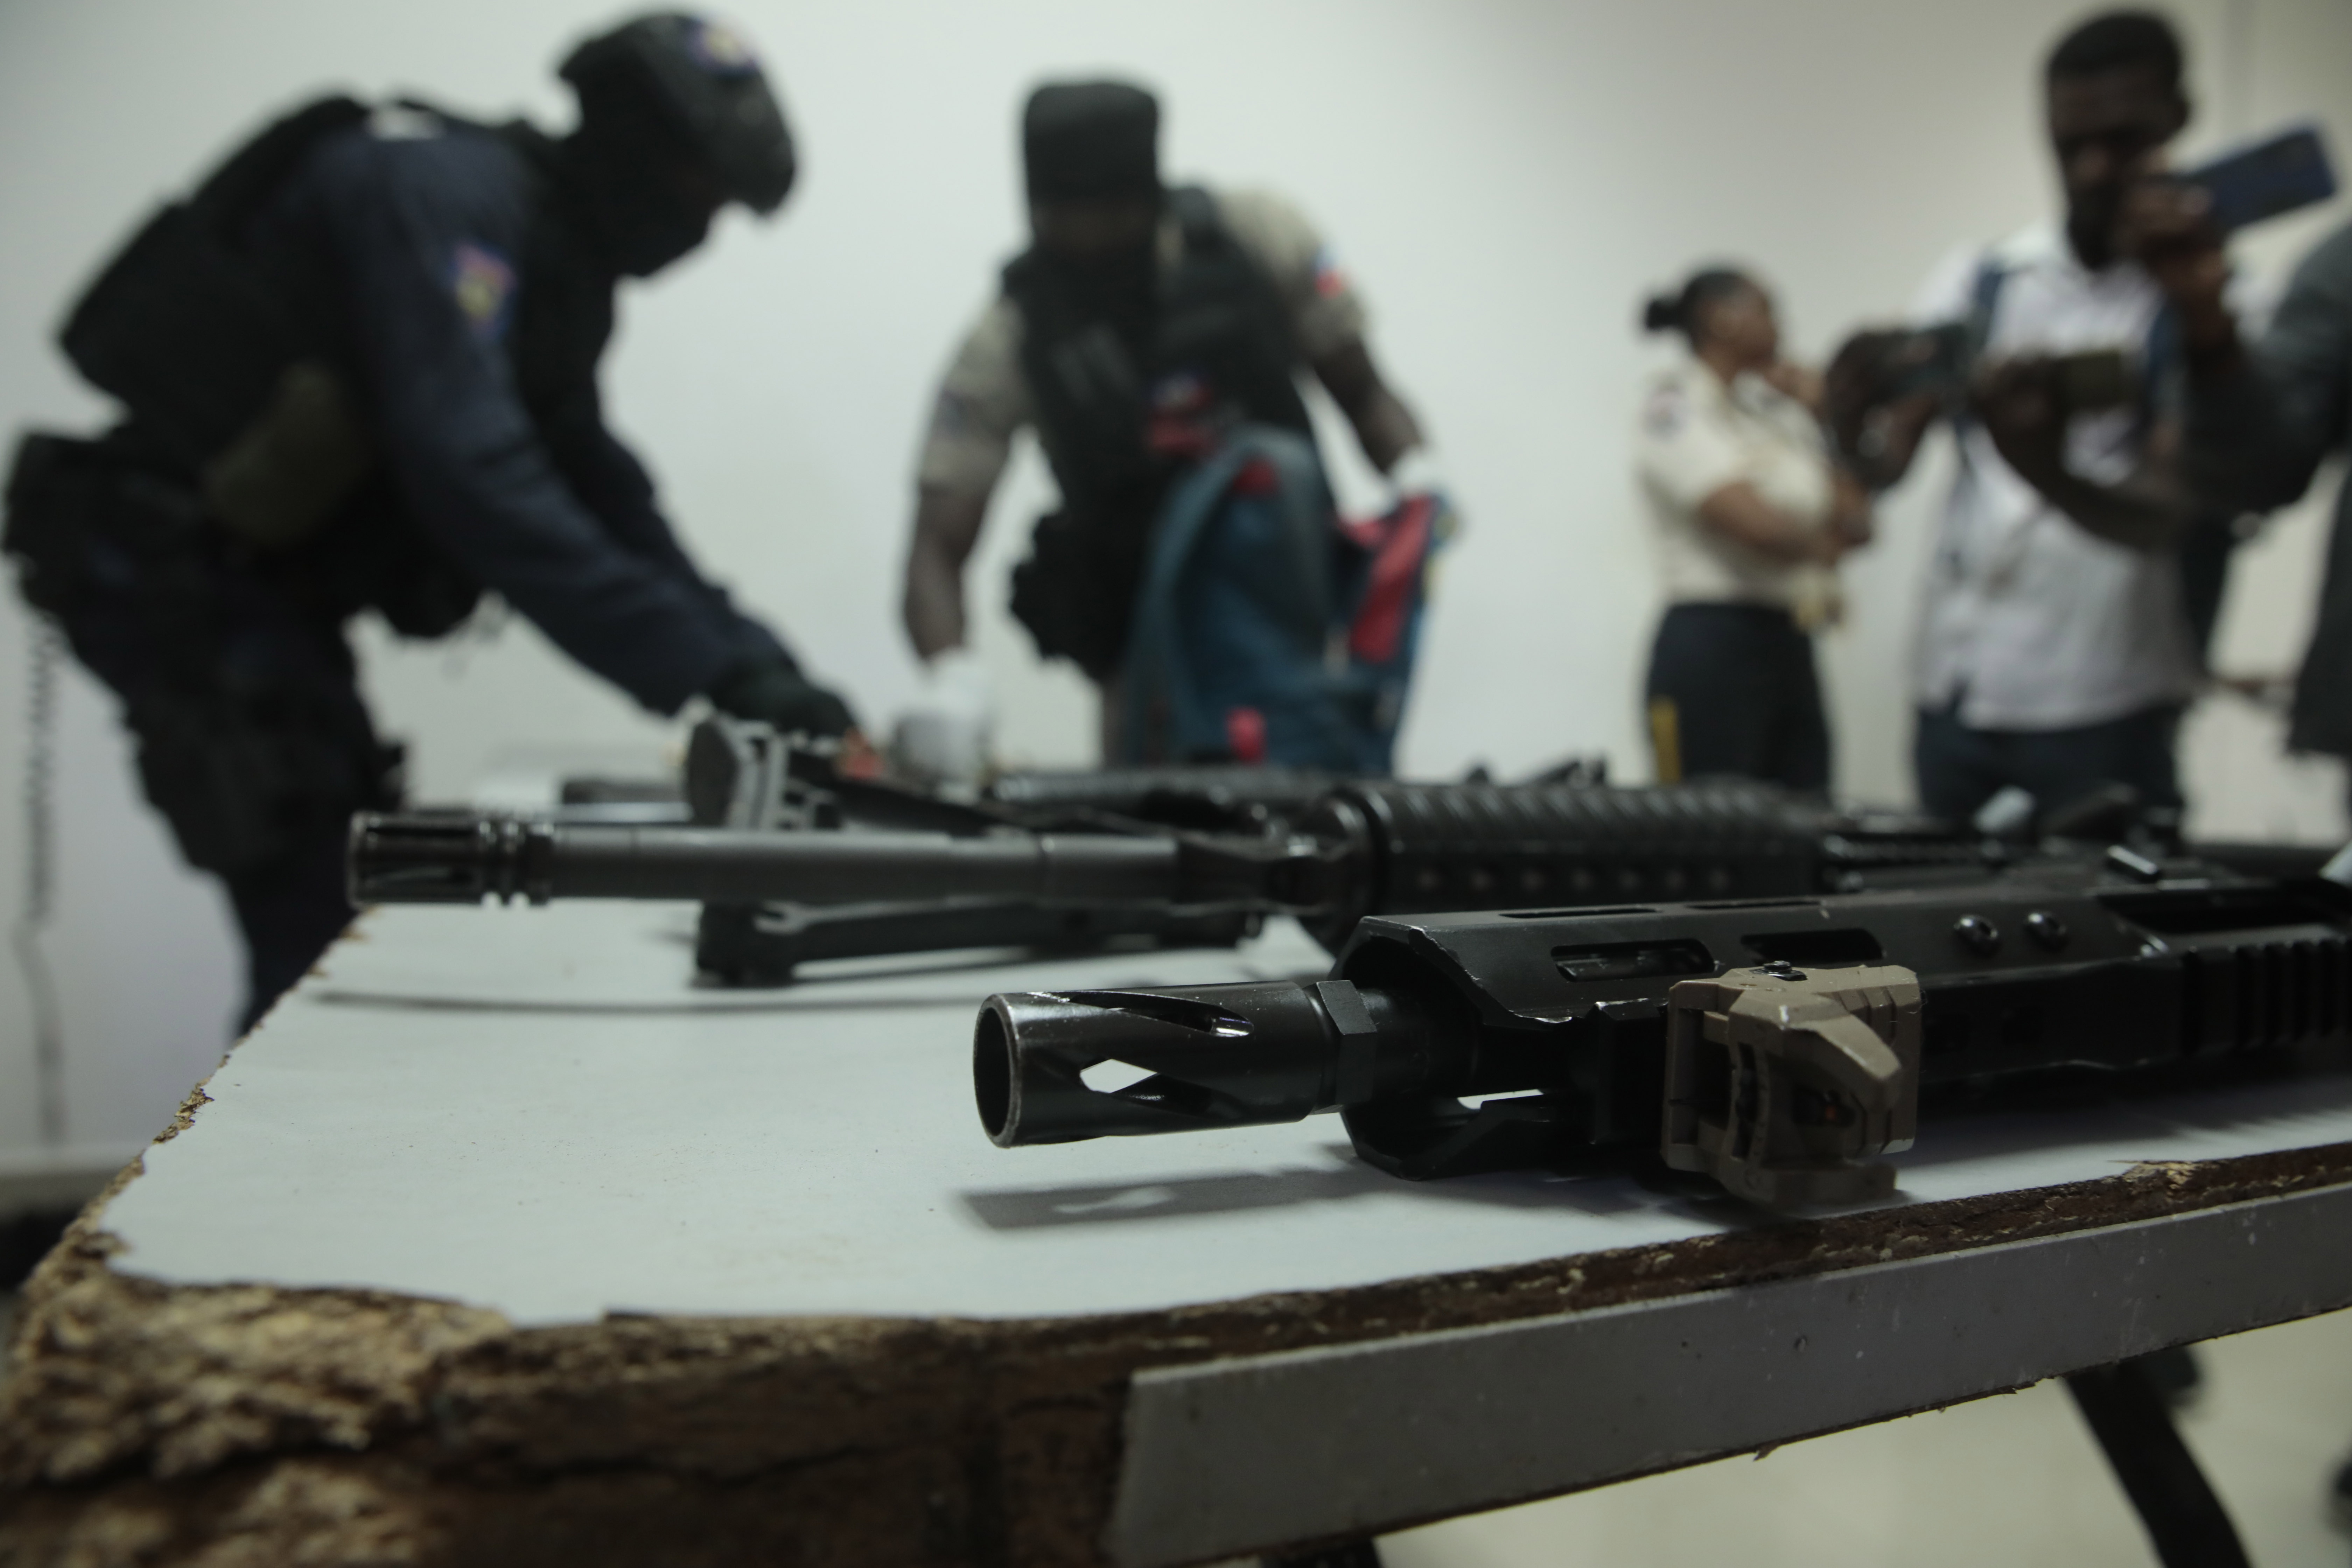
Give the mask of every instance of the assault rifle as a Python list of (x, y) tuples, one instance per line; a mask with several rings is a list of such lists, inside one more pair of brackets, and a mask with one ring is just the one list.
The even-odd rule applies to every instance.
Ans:
[[(1979, 879), (2036, 851), (1900, 813), (1833, 809), (1757, 784), (1727, 784), (1658, 788), (1606, 787), (1596, 763), (1570, 763), (1537, 784), (1403, 784), (1230, 767), (1118, 770), (1103, 774), (1033, 774), (1000, 781), (997, 795), (966, 801), (841, 773), (830, 749), (781, 737), (764, 726), (716, 720), (698, 729), (688, 754), (683, 793), (696, 826), (425, 815), (356, 818), (349, 864), (355, 903), (613, 898), (702, 900), (699, 966), (727, 980), (779, 983), (807, 959), (980, 946), (1087, 947), (1118, 940), (1230, 946), (1271, 911), (1297, 914), (1335, 951), (1362, 915), (1578, 901), (1762, 897)], [(2208, 846), (2263, 868), (2315, 869), (2310, 851)], [(2126, 829), (2111, 810), (2101, 838)]]
[[(781, 815), (761, 826), (669, 827), (446, 816), (359, 816), (351, 848), (352, 895), (357, 903), (595, 898), (697, 900), (716, 907), (913, 905), (958, 900), (1108, 920), (1118, 911), (1157, 911), (1192, 918), (1296, 914), (1334, 949), (1364, 915), (1580, 900), (1780, 896), (1950, 875), (1978, 879), (2010, 852), (1922, 818), (1833, 811), (1756, 784), (1644, 788), (1351, 781), (1334, 785), (1306, 809), (1251, 831), (1197, 831), (1099, 816), (1044, 825), (999, 805), (961, 805), (873, 784), (827, 797), (839, 820), (878, 822), (885, 811), (932, 814), (931, 830), (780, 831)], [(714, 794), (696, 803), (698, 819), (746, 820)], [(1016, 940), (992, 931), (980, 942)]]
[[(1578, 1162), (1654, 1147), (1672, 1168), (1708, 1174), (1732, 1193), (1769, 1206), (1861, 1200), (1891, 1191), (1893, 1171), (1877, 1157), (1911, 1145), (1922, 1099), (2060, 1076), (2194, 1073), (2264, 1062), (2342, 1061), (2352, 1040), (2352, 890), (2319, 877), (2264, 880), (2118, 849), (1950, 886), (1831, 896), (1366, 919), (1353, 930), (1328, 979), (1118, 991), (997, 994), (981, 1012), (972, 1048), (977, 1104), (985, 1131), (1002, 1147), (1295, 1121), (1336, 1109), (1361, 1158), (1409, 1180)], [(1092, 1088), (1087, 1076), (1106, 1062), (1147, 1075), (1123, 1088)]]

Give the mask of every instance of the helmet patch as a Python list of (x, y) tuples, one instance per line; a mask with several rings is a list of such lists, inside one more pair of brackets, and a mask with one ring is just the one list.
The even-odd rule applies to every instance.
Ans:
[(710, 74), (719, 76), (737, 76), (751, 74), (759, 69), (757, 58), (743, 37), (724, 24), (702, 19), (689, 26), (684, 41), (688, 58)]

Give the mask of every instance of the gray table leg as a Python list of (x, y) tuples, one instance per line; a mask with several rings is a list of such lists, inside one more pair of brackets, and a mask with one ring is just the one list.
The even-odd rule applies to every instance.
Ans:
[(2073, 1373), (2066, 1378), (2068, 1388), (2133, 1504), (2164, 1568), (2248, 1568), (2248, 1561), (2227, 1512), (2179, 1436), (2162, 1389), (2146, 1367), (2128, 1362)]

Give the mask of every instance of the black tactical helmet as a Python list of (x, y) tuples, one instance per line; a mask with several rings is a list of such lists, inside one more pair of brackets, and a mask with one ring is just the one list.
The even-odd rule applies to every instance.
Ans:
[(577, 47), (560, 67), (559, 74), (578, 94), (583, 123), (605, 113), (635, 121), (648, 112), (677, 132), (718, 174), (730, 197), (764, 215), (782, 205), (793, 182), (796, 167), (792, 140), (779, 106), (754, 55), (738, 33), (722, 24), (685, 13), (656, 13), (633, 19)]
[(1158, 100), (1144, 89), (1118, 80), (1046, 83), (1034, 89), (1024, 106), (1022, 131), (1027, 188), (1032, 202), (1111, 200), (1134, 197), (1157, 198), (1161, 191), (1157, 148), (1160, 117)]

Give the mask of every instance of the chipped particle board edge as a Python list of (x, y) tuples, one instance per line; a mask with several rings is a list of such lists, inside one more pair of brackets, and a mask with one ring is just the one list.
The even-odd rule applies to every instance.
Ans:
[[(82, 1215), (28, 1284), (16, 1338), (17, 1373), (0, 1391), (0, 1562), (35, 1539), (87, 1543), (100, 1563), (148, 1525), (191, 1542), (233, 1536), (323, 1562), (379, 1561), (390, 1540), (416, 1563), (470, 1562), (468, 1541), (513, 1538), (499, 1521), (571, 1543), (569, 1562), (625, 1561), (643, 1536), (607, 1507), (637, 1497), (635, 1516), (733, 1552), (769, 1539), (765, 1512), (736, 1513), (716, 1500), (742, 1489), (790, 1499), (797, 1551), (847, 1563), (896, 1530), (909, 1562), (1093, 1563), (1114, 1486), (1128, 1381), (1138, 1369), (1487, 1324), (1959, 1250), (2352, 1182), (2352, 1144), (2203, 1163), (2141, 1165), (2094, 1182), (1732, 1232), (1680, 1243), (1324, 1292), (1273, 1295), (1159, 1313), (997, 1321), (850, 1318), (613, 1318), (593, 1324), (519, 1331), (495, 1311), (389, 1293), (240, 1285), (167, 1286), (115, 1271), (104, 1203), (139, 1173), (136, 1162)], [(554, 1500), (608, 1524), (605, 1537), (576, 1537), (548, 1515)], [(184, 1128), (205, 1100), (199, 1089), (173, 1126)]]

